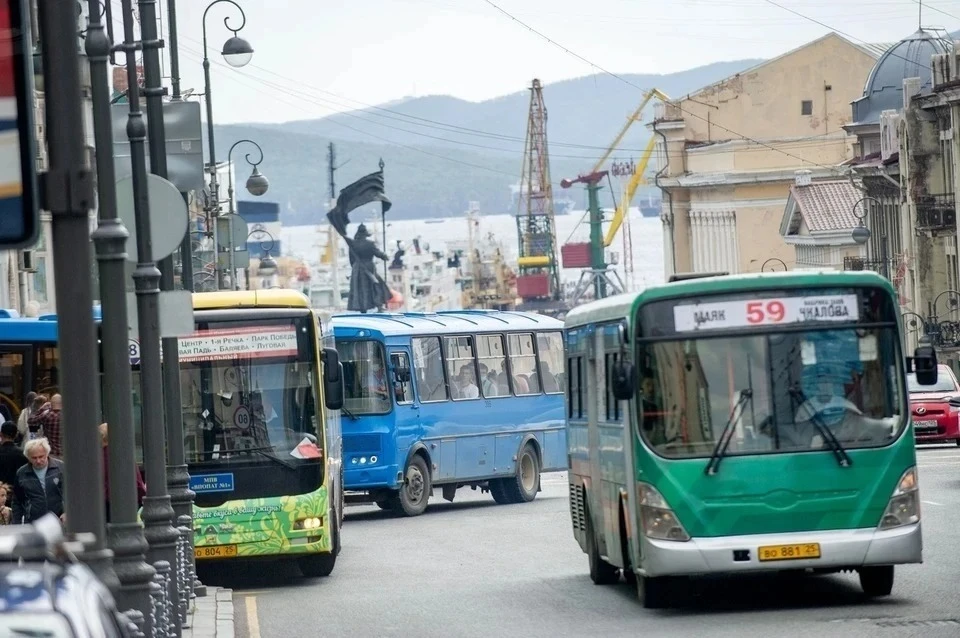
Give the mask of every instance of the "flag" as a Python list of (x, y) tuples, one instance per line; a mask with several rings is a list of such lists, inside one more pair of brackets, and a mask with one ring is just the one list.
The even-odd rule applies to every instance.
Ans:
[(349, 213), (357, 208), (375, 201), (380, 201), (385, 214), (393, 205), (384, 193), (384, 178), (382, 170), (363, 177), (341, 190), (334, 208), (327, 213), (327, 218), (340, 235), (346, 237), (346, 229), (349, 222)]

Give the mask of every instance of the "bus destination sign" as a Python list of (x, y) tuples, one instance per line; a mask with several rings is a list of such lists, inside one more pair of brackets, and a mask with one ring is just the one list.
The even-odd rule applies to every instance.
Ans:
[(674, 307), (675, 332), (690, 332), (706, 330), (741, 328), (814, 322), (847, 322), (860, 320), (857, 294), (791, 297), (777, 297), (761, 299), (749, 299), (680, 305)]
[(199, 331), (188, 337), (178, 338), (180, 362), (188, 362), (226, 360), (252, 358), (296, 356), (297, 352), (297, 334), (294, 326), (271, 326), (267, 327), (254, 327)]

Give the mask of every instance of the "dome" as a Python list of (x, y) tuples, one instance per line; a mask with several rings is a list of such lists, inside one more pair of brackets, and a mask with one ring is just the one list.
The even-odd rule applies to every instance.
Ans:
[(881, 111), (893, 109), (898, 110), (903, 109), (903, 79), (917, 77), (921, 78), (921, 92), (929, 92), (932, 87), (931, 59), (933, 55), (951, 52), (951, 43), (936, 34), (921, 29), (899, 42), (887, 50), (879, 59), (871, 71), (865, 85), (863, 97), (853, 102), (853, 123), (862, 125), (879, 124)]

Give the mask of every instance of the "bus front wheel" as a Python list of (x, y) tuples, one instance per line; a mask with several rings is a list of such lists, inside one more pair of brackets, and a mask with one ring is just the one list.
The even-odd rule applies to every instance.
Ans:
[(859, 578), (862, 589), (867, 596), (874, 597), (879, 597), (891, 595), (894, 579), (894, 566), (877, 566), (863, 567), (859, 569)]
[(303, 575), (308, 578), (317, 578), (326, 577), (330, 575), (334, 569), (340, 548), (338, 526), (336, 520), (336, 516), (334, 516), (331, 522), (331, 551), (327, 553), (304, 556), (297, 559), (298, 565)]
[(407, 516), (418, 516), (426, 510), (432, 489), (430, 474), (427, 464), (422, 456), (416, 455), (411, 458), (405, 472), (405, 479), (398, 492), (391, 499), (392, 509), (401, 512)]

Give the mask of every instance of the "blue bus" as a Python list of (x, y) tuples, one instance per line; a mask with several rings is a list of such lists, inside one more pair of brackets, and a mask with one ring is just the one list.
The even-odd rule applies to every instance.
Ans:
[(347, 314), (332, 317), (335, 339), (344, 372), (344, 402), (341, 413), (344, 448), (345, 486), (351, 501), (374, 501), (379, 507), (413, 517), (424, 512), (435, 487), (441, 487), (444, 500), (453, 501), (457, 488), (465, 486), (490, 492), (498, 504), (532, 502), (540, 488), (540, 472), (566, 470), (565, 401), (565, 361), (561, 321), (533, 313), (480, 310), (421, 313)]
[[(21, 318), (14, 310), (0, 309), (0, 401), (11, 413), (15, 421), (23, 408), (27, 393), (31, 391), (50, 396), (59, 392), (59, 355), (57, 347), (57, 326), (56, 315), (46, 315), (36, 318)], [(94, 309), (95, 320), (100, 320), (100, 307)]]

